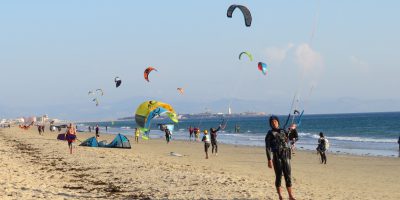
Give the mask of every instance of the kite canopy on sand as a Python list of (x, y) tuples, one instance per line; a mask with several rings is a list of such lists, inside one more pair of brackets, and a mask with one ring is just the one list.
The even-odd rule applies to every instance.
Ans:
[(173, 122), (177, 123), (178, 121), (177, 115), (175, 111), (171, 105), (161, 102), (152, 100), (150, 101), (146, 101), (139, 105), (136, 111), (135, 116), (135, 121), (137, 125), (141, 130), (141, 131), (145, 132), (149, 130), (151, 124), (151, 120), (157, 116), (159, 116), (163, 114), (166, 114)]

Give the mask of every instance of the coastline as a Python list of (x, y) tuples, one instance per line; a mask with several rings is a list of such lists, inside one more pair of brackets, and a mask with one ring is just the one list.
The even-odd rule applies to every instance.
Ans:
[[(400, 153), (396, 150), (390, 151), (386, 151), (379, 153), (379, 150), (371, 150), (352, 148), (342, 149), (344, 148), (338, 148), (333, 145), (327, 152), (330, 154), (339, 155), (353, 155), (357, 156), (378, 157), (390, 157), (394, 158), (396, 157), (400, 157)], [(219, 132), (219, 143), (230, 145), (236, 145), (250, 147), (256, 147), (263, 148), (264, 144), (263, 139), (266, 135), (262, 135), (262, 140), (260, 144), (254, 145), (256, 144), (247, 144), (240, 141), (237, 144), (233, 141), (225, 141), (223, 134), (237, 134), (235, 133), (223, 132)], [(315, 144), (303, 143), (304, 141), (300, 135), (300, 140), (298, 141), (296, 146), (296, 150), (314, 153), (316, 152), (315, 149), (317, 145), (317, 139), (315, 139)], [(109, 134), (114, 135), (119, 133), (131, 136), (133, 136), (133, 129), (129, 128), (130, 129), (124, 129), (112, 127), (109, 127), (109, 131), (103, 134)], [(173, 131), (173, 140), (188, 141), (188, 133), (185, 129), (184, 131), (178, 130)], [(164, 139), (164, 135), (161, 131), (156, 129), (152, 129), (150, 134), (150, 138), (155, 139)], [(81, 126), (80, 130), (86, 129), (86, 126)], [(104, 127), (100, 127), (100, 130), (104, 132), (105, 131)], [(334, 141), (329, 138), (332, 144)], [(388, 145), (392, 145), (395, 143), (391, 143)], [(240, 133), (239, 136), (244, 133)], [(255, 135), (259, 137), (260, 135)], [(397, 146), (397, 142), (395, 145)]]
[[(77, 146), (80, 142), (76, 143), (73, 155), (69, 154), (66, 142), (56, 140), (58, 132), (50, 133), (46, 130), (45, 135), (41, 137), (34, 128), (27, 131), (16, 128), (0, 129), (0, 156), (1, 162), (0, 175), (3, 187), (0, 188), (0, 195), (2, 199), (30, 198), (59, 199), (66, 198), (81, 199), (104, 198), (126, 199), (133, 198), (205, 199), (209, 198), (218, 199), (250, 198), (255, 199), (276, 199), (273, 170), (267, 168), (265, 150), (261, 147), (252, 147), (237, 145), (219, 144), (219, 156), (211, 156), (209, 160), (204, 159), (203, 144), (193, 142), (173, 140), (170, 144), (166, 144), (164, 140), (154, 139), (135, 144), (132, 136), (128, 136), (132, 145), (132, 149), (116, 149), (83, 147)], [(292, 167), (294, 194), (299, 199), (398, 199), (400, 195), (398, 178), (400, 174), (398, 167), (400, 163), (399, 158), (344, 155), (336, 155), (328, 154), (328, 165), (318, 164), (318, 156), (314, 153), (303, 151), (297, 151), (292, 160)], [(114, 139), (114, 134), (101, 134), (100, 139), (110, 142)], [(78, 139), (82, 141), (95, 133), (78, 133)], [(185, 155), (182, 157), (170, 156), (170, 151)]]

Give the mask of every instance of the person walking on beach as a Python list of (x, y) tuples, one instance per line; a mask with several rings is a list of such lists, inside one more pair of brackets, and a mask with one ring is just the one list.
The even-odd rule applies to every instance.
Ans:
[(75, 141), (76, 137), (76, 131), (75, 127), (71, 124), (67, 127), (66, 135), (65, 137), (68, 143), (69, 151), (70, 149), (70, 154), (72, 154), (72, 143)]
[(288, 131), (289, 137), (288, 137), (289, 139), (291, 150), (292, 153), (295, 154), (294, 152), (295, 148), (295, 144), (298, 140), (298, 133), (296, 128), (297, 128), (296, 124), (292, 124), (289, 128)]
[(43, 135), (45, 131), (45, 126), (44, 123), (41, 127), (42, 131)]
[(191, 141), (193, 136), (194, 130), (192, 126), (191, 125), (188, 129), (189, 133), (189, 141)]
[(199, 141), (200, 129), (201, 128), (196, 127), (194, 128), (195, 140), (198, 141)]
[(206, 130), (204, 130), (204, 135), (202, 139), (202, 140), (204, 143), (204, 148), (206, 156), (206, 159), (208, 159), (208, 150), (210, 146), (211, 141), (210, 136), (209, 134), (208, 136), (208, 131)]
[(105, 126), (106, 132), (108, 132), (108, 126), (107, 125)]
[(171, 133), (169, 129), (167, 128), (165, 128), (165, 135), (167, 143), (168, 144), (169, 144), (171, 137)]
[(42, 129), (40, 125), (37, 125), (38, 129), (39, 135), (42, 135)]
[(292, 191), (291, 166), (291, 161), (290, 163), (291, 155), (290, 148), (288, 145), (288, 133), (284, 130), (280, 128), (279, 119), (275, 116), (270, 116), (269, 123), (271, 128), (266, 135), (265, 139), (265, 143), (266, 153), (268, 161), (268, 168), (274, 168), (275, 176), (275, 184), (278, 195), (280, 200), (283, 199), (281, 191), (281, 185), (282, 173), (283, 173), (289, 198), (291, 200), (295, 200)]
[(88, 127), (89, 132), (91, 132), (91, 126)]
[(211, 142), (212, 148), (212, 153), (213, 155), (215, 151), (215, 155), (218, 155), (218, 149), (217, 136), (217, 132), (220, 130), (221, 126), (220, 124), (219, 127), (217, 129), (211, 128), (210, 129)]
[(321, 157), (321, 164), (326, 164), (327, 160), (326, 154), (327, 146), (327, 141), (322, 132), (320, 132), (320, 138), (318, 139), (318, 143), (317, 150)]
[(95, 131), (96, 135), (96, 140), (99, 136), (99, 125), (96, 125)]
[(400, 136), (399, 136), (397, 144), (398, 142), (399, 145), (399, 152), (400, 150)]
[(137, 144), (139, 140), (140, 130), (138, 128), (135, 128), (135, 140)]

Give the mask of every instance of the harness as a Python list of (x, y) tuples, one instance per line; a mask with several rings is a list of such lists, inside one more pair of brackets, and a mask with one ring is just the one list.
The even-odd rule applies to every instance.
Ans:
[(284, 130), (279, 130), (279, 132), (277, 131), (273, 131), (272, 133), (274, 136), (274, 140), (273, 140), (276, 146), (276, 152), (273, 153), (279, 156), (280, 158), (290, 156), (290, 148), (287, 142), (288, 140), (287, 136)]

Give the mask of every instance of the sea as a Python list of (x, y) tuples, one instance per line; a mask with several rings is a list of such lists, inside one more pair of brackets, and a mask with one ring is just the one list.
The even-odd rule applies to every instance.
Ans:
[[(323, 132), (326, 137), (329, 141), (330, 147), (328, 152), (338, 154), (348, 154), (368, 156), (400, 157), (398, 140), (400, 135), (400, 112), (386, 112), (384, 113), (365, 113), (343, 114), (326, 114), (304, 115), (298, 128), (299, 140), (296, 144), (296, 148), (302, 150), (315, 151), (317, 145), (320, 132)], [(217, 128), (220, 123), (226, 123), (225, 129), (219, 131), (218, 138), (218, 142), (223, 143), (237, 145), (256, 146), (265, 147), (264, 139), (267, 132), (270, 129), (268, 120), (269, 116), (247, 117), (239, 117), (229, 118), (221, 116), (220, 118), (184, 119), (175, 124), (172, 137), (173, 140), (189, 140), (188, 126), (199, 127), (201, 130), (213, 128)], [(88, 126), (94, 126), (98, 124), (102, 133), (116, 134), (119, 133), (132, 136), (136, 125), (134, 120), (120, 121), (90, 122), (78, 123), (78, 130), (88, 131)], [(171, 121), (153, 119), (150, 134), (150, 138), (164, 138), (163, 132), (159, 130), (157, 124), (162, 123), (172, 123)], [(278, 116), (282, 125), (286, 120), (288, 116)], [(235, 134), (235, 126), (240, 126), (240, 132)], [(107, 131), (104, 129), (107, 125)]]

